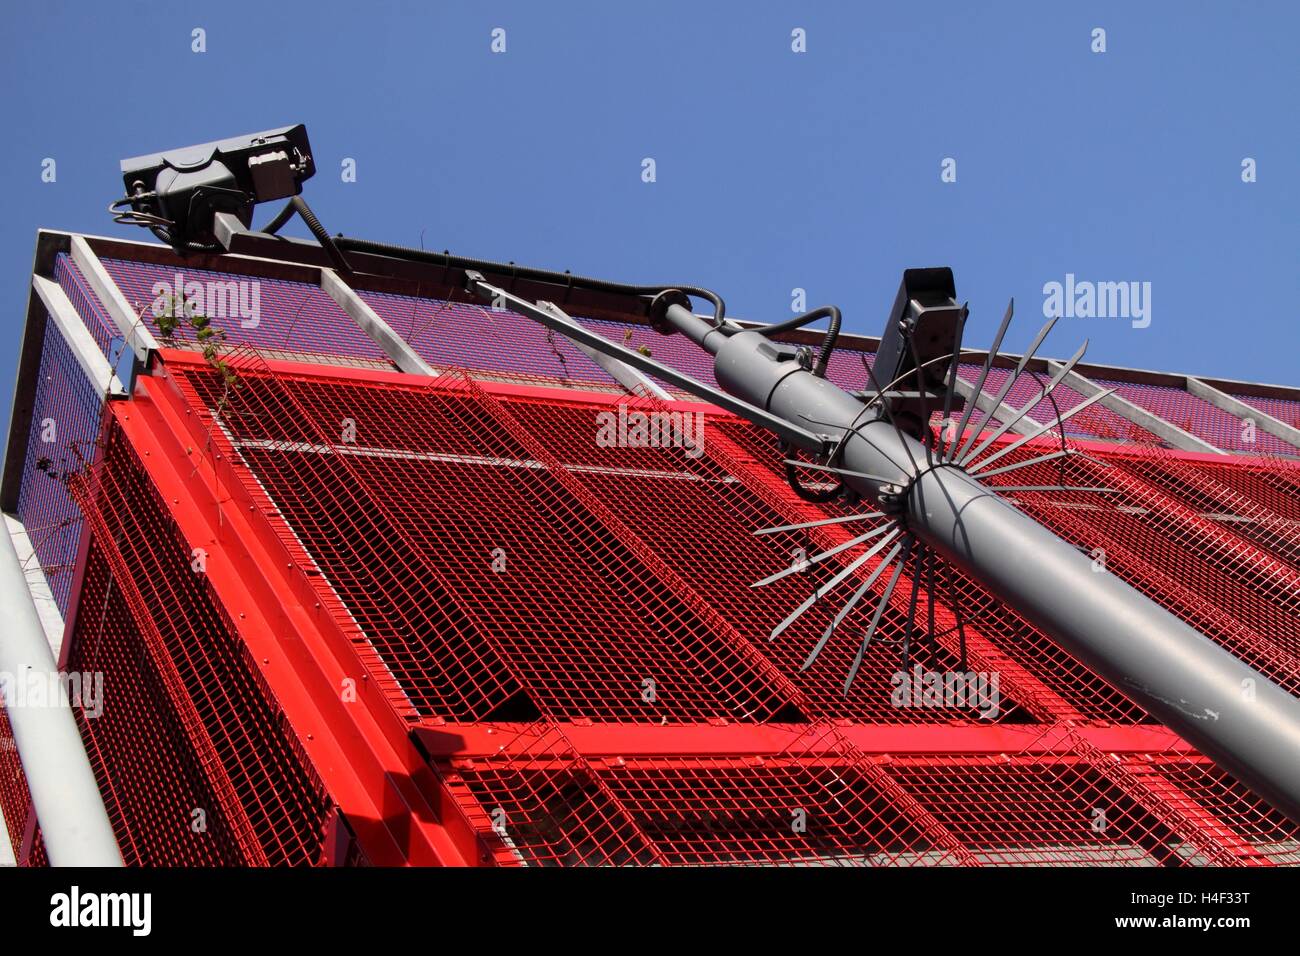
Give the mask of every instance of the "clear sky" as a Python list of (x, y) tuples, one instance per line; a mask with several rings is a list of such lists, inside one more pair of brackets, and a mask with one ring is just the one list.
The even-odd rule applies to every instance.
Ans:
[[(1043, 321), (1046, 282), (1150, 282), (1149, 324), (1128, 318), (1063, 318), (1044, 352), (1063, 357), (1086, 335), (1092, 361), (1300, 385), (1300, 81), (1300, 3), (654, 3), (139, 2), (27, 2), (5, 6), (0, 42), (5, 212), (0, 229), (0, 397), (8, 408), (38, 226), (149, 240), (146, 231), (112, 224), (104, 207), (121, 194), (120, 158), (298, 122), (307, 124), (319, 170), (305, 194), (331, 232), (629, 280), (714, 286), (736, 316), (773, 322), (790, 316), (792, 288), (807, 289), (807, 305), (839, 304), (848, 329), (878, 335), (904, 267), (950, 264), (972, 309), (967, 345), (986, 345), (1012, 294), (1021, 317), (1007, 345), (1020, 350)], [(356, 160), (356, 183), (341, 182), (344, 158)], [(493, 29), (505, 29), (505, 53), (492, 52)], [(943, 160), (955, 159), (956, 182), (942, 182)], [(194, 28), (205, 30), (206, 52), (192, 52)], [(1254, 159), (1257, 182), (1242, 182), (1244, 159)], [(41, 181), (45, 159), (55, 159), (56, 182)], [(793, 52), (793, 30), (805, 30), (806, 53)], [(643, 182), (644, 159), (655, 160), (655, 183)], [(1105, 29), (1105, 52), (1093, 52), (1095, 28)]]

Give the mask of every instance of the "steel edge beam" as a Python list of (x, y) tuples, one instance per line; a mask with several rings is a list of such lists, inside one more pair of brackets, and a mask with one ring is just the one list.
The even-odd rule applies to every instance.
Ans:
[(433, 376), (438, 373), (420, 357), (403, 338), (398, 335), (384, 319), (380, 316), (331, 268), (322, 268), (319, 272), (320, 285), (349, 317), (371, 338), (403, 373)]
[(1263, 411), (1243, 401), (1208, 384), (1204, 380), (1189, 376), (1186, 379), (1186, 389), (1188, 393), (1207, 402), (1225, 412), (1243, 421), (1249, 419), (1255, 422), (1259, 429), (1296, 447), (1300, 455), (1300, 429), (1285, 423)]
[(88, 380), (96, 387), (101, 399), (114, 399), (126, 397), (126, 391), (71, 302), (58, 284), (39, 276), (33, 276), (32, 281), (34, 289), (48, 311)]
[[(834, 734), (818, 724), (693, 724), (674, 726), (558, 723), (564, 739), (585, 757), (674, 757), (817, 754), (835, 752), (837, 735), (865, 754), (904, 756), (1016, 755), (1022, 753), (1067, 753), (1070, 749), (1057, 747), (1056, 725), (978, 724), (836, 724)], [(490, 756), (529, 748), (529, 724), (448, 724), (434, 727), (423, 725), (414, 731), (431, 757), (446, 759)], [(1072, 732), (1106, 753), (1166, 753), (1173, 756), (1199, 756), (1193, 748), (1165, 726), (1151, 724), (1074, 726)]]
[(135, 353), (139, 367), (147, 367), (150, 355), (158, 350), (158, 342), (130, 304), (89, 245), (83, 237), (74, 235), (71, 239), (71, 255), (74, 262), (109, 315), (117, 326), (120, 333)]
[[(273, 518), (255, 508), (225, 457), (215, 463), (220, 480), (213, 488), (213, 459), (204, 451), (199, 416), (183, 414), (187, 404), (163, 366), (155, 375), (141, 377), (135, 401), (111, 407), (152, 482), (172, 505), (171, 514), (188, 542), (223, 556), (223, 560), (208, 560), (207, 573), (215, 593), (231, 615), (317, 773), (352, 824), (370, 861), (377, 864), (474, 863), (469, 835), (458, 837), (440, 822), (438, 783), (407, 734), (403, 723), (354, 654), (348, 636), (337, 632), (332, 616), (320, 609), (306, 576), (291, 561), (271, 522)], [(357, 701), (344, 704), (340, 689), (348, 679), (355, 682)], [(207, 458), (196, 466), (195, 454)], [(266, 568), (280, 569), (278, 578)]]
[[(1114, 392), (1100, 400), (1099, 404), (1133, 424), (1145, 429), (1176, 448), (1187, 451), (1202, 452), (1222, 455), (1227, 453)], [(1078, 392), (1086, 398), (1090, 398), (1105, 390), (1076, 370), (1071, 370), (1065, 377), (1063, 384)], [(1052, 372), (1058, 372), (1063, 364), (1048, 359), (1047, 364)]]

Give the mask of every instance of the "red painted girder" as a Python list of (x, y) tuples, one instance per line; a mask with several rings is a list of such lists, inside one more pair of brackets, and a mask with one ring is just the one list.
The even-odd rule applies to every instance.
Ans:
[[(461, 865), (478, 861), (472, 834), (451, 832), (441, 819), (461, 820), (434, 774), (411, 741), (404, 724), (366, 675), (344, 635), (329, 634), (330, 616), (317, 611), (300, 569), (290, 564), (266, 513), (251, 508), (224, 455), (209, 456), (200, 423), (164, 370), (138, 379), (132, 401), (114, 404), (113, 411), (190, 546), (208, 549), (206, 574), (246, 643), (307, 755), (355, 831), (369, 861), (378, 865)], [(344, 679), (353, 680), (357, 700), (343, 702)]]
[[(428, 384), (433, 378), (391, 370), (333, 365), (266, 358), (266, 365), (278, 374), (334, 379), (343, 378), (353, 381), (415, 387)], [(627, 395), (620, 392), (605, 392), (568, 388), (559, 383), (554, 386), (500, 382), (474, 377), (480, 386), (493, 394), (537, 398), (552, 402), (614, 404), (626, 401)], [(1160, 454), (1187, 461), (1276, 466), (1276, 459), (1264, 455), (1220, 454), (1160, 448)], [(1143, 456), (1152, 453), (1147, 447), (1075, 437), (1071, 437), (1068, 444), (1076, 450), (1122, 456)], [(673, 400), (665, 403), (675, 410), (696, 410), (723, 418), (736, 418), (713, 404), (689, 400)], [(205, 364), (201, 356), (192, 350), (162, 349), (161, 354), (165, 362), (199, 367)], [(1029, 451), (1039, 447), (1059, 448), (1060, 440), (1043, 436), (1023, 446)], [(1019, 436), (1007, 436), (992, 447), (997, 448)], [(473, 370), (465, 371), (474, 378)]]
[[(676, 757), (777, 755), (811, 756), (834, 750), (835, 740), (824, 725), (760, 724), (708, 724), (668, 725), (559, 723), (564, 738), (583, 757)], [(865, 754), (903, 756), (1009, 755), (1060, 752), (1059, 735), (1046, 733), (1052, 728), (1040, 725), (982, 724), (835, 724), (835, 732)], [(532, 725), (519, 723), (423, 725), (414, 732), (433, 759), (461, 759), (524, 751), (535, 743), (536, 737), (525, 732)], [(1192, 747), (1167, 728), (1155, 725), (1074, 726), (1073, 732), (1100, 751), (1111, 753), (1165, 753), (1196, 756)]]

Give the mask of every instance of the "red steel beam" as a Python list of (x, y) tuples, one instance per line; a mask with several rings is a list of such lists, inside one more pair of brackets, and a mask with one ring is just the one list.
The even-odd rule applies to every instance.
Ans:
[[(367, 858), (376, 865), (457, 865), (478, 861), (477, 838), (409, 737), (406, 727), (365, 671), (348, 639), (322, 610), (303, 571), (290, 559), (270, 522), (280, 520), (249, 499), (225, 455), (206, 453), (206, 432), (165, 369), (138, 379), (132, 401), (113, 405), (113, 412), (189, 544), (208, 550), (206, 575), (240, 631), (305, 752), (354, 830)], [(344, 702), (343, 687), (355, 687), (356, 701)]]
[[(695, 724), (666, 726), (575, 722), (557, 724), (565, 741), (584, 758), (787, 755), (800, 756), (832, 752), (836, 739), (824, 726), (784, 724)], [(1049, 728), (1042, 725), (985, 724), (843, 724), (835, 724), (836, 734), (864, 753), (899, 757), (918, 756), (1009, 755), (1060, 752), (1058, 735), (1044, 735)], [(414, 731), (424, 750), (434, 759), (449, 760), (507, 754), (535, 746), (535, 737), (524, 723), (422, 725)], [(1073, 732), (1099, 750), (1109, 753), (1155, 753), (1196, 756), (1192, 747), (1167, 728), (1152, 724), (1134, 725), (1076, 726)]]
[[(392, 370), (311, 363), (275, 358), (263, 358), (268, 368), (278, 374), (334, 379), (344, 375), (349, 381), (399, 385), (413, 387), (427, 384), (435, 378)], [(574, 389), (558, 382), (554, 386), (504, 382), (483, 378), (473, 370), (465, 370), (483, 390), (496, 395), (534, 398), (555, 402), (617, 404), (626, 401), (628, 396), (622, 392)], [(1228, 463), (1275, 467), (1278, 459), (1264, 455), (1194, 452), (1160, 447), (1160, 454), (1191, 462)], [(1076, 450), (1120, 456), (1138, 456), (1151, 454), (1150, 447), (1071, 436), (1068, 443)], [(722, 418), (736, 418), (711, 403), (675, 399), (666, 403), (676, 411), (699, 411)], [(198, 352), (181, 349), (161, 349), (160, 353), (166, 363), (200, 366), (206, 364)], [(1030, 450), (1043, 446), (1057, 448), (1061, 440), (1045, 435), (1023, 446)], [(992, 447), (997, 447), (1019, 436), (1008, 436)], [(448, 369), (439, 369), (440, 374)]]

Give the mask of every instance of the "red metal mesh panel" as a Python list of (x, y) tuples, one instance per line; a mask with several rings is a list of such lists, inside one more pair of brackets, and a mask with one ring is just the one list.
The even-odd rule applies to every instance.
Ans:
[[(1300, 401), (1289, 399), (1237, 395), (1238, 399), (1291, 426), (1300, 428)], [(1290, 450), (1282, 453), (1294, 455), (1296, 451)]]
[[(711, 417), (668, 412), (668, 406), (642, 401), (627, 402), (625, 408), (512, 400), (508, 409), (564, 463), (566, 470), (621, 516), (644, 542), (729, 621), (737, 633), (784, 672), (800, 691), (799, 705), (806, 715), (911, 722), (953, 719), (957, 713), (898, 709), (890, 704), (891, 678), (901, 669), (900, 641), (906, 618), (905, 598), (889, 609), (856, 682), (847, 695), (841, 685), (875, 606), (870, 600), (861, 601), (809, 671), (800, 666), (853, 587), (852, 582), (866, 577), (880, 562), (868, 562), (845, 586), (838, 603), (830, 598), (811, 609), (775, 641), (768, 641), (769, 632), (802, 601), (870, 545), (865, 544), (759, 590), (750, 586), (756, 581), (881, 525), (879, 520), (813, 530), (754, 536), (755, 530), (826, 517), (826, 513), (798, 501), (783, 487), (744, 463), (745, 453)], [(699, 429), (700, 454), (685, 447), (610, 445), (595, 440), (603, 421), (611, 425), (621, 415), (658, 415), (676, 414), (689, 435)], [(943, 642), (916, 647), (916, 660), (928, 668), (950, 670), (958, 666), (954, 635)], [(1019, 709), (1009, 689), (995, 718), (1006, 720)], [(954, 619), (946, 606), (936, 609), (939, 625), (951, 631)], [(882, 593), (886, 582), (878, 580), (874, 593)]]
[(25, 865), (29, 867), (49, 867), (49, 862), (39, 825), (37, 825)]
[[(223, 420), (235, 450), (291, 525), (419, 715), (467, 719), (538, 713), (567, 718), (668, 720), (771, 717), (789, 706), (789, 697), (763, 661), (721, 641), (692, 605), (648, 570), (645, 555), (602, 520), (510, 433), (510, 425), (463, 377), (451, 376), (427, 388), (382, 388), (268, 377), (241, 365), (244, 383)], [(206, 377), (188, 379), (209, 406), (215, 401)], [(346, 418), (355, 423), (355, 442), (343, 440), (340, 423)]]
[(1113, 464), (1138, 475), (1195, 511), (1202, 517), (1223, 526), (1273, 557), (1290, 563), (1293, 568), (1300, 568), (1300, 466), (1280, 460), (1268, 466), (1234, 465), (1190, 461), (1171, 454), (1153, 456), (1116, 455), (1107, 459)]
[(975, 755), (897, 758), (888, 764), (888, 771), (906, 792), (963, 842), (982, 864), (1002, 866), (1154, 866), (1187, 865), (1196, 861), (1184, 851), (1185, 839), (1154, 813), (1120, 780), (1066, 728), (1046, 731), (1046, 747), (1015, 755)]
[(913, 803), (890, 776), (827, 729), (791, 734), (791, 746), (782, 752), (747, 756), (582, 758), (558, 728), (541, 723), (524, 731), (492, 757), (457, 760), (444, 773), (465, 812), (484, 838), (496, 863), (507, 865), (857, 865), (969, 864), (977, 862), (928, 812)]
[(6, 707), (0, 701), (0, 809), (15, 858), (22, 865), (22, 846), (25, 829), (31, 807), (31, 797), (12, 733)]
[[(664, 701), (662, 685), (654, 707), (639, 698), (647, 677), (660, 685), (658, 651), (602, 624), (589, 640), (615, 646), (620, 671), (574, 679), (592, 666), (567, 646), (589, 639), (571, 637), (572, 615), (601, 622), (638, 594), (634, 583), (626, 593), (593, 592), (594, 611), (566, 596), (592, 573), (587, 565), (557, 565), (575, 545), (537, 538), (545, 524), (514, 512), (548, 485), (531, 451), (483, 440), (500, 424), (481, 417), (473, 402), (410, 391), (303, 384), (298, 400), (259, 386), (257, 405), (237, 406), (254, 393), (242, 393), (227, 422), (241, 452), (326, 573), (321, 587), (333, 586), (378, 654), (378, 676), (397, 678), (392, 692), (409, 714), (463, 719), (504, 716), (540, 697), (543, 712), (600, 719), (708, 716), (735, 712), (701, 689), (692, 704)], [(705, 432), (706, 455), (694, 460), (679, 448), (602, 448), (594, 440), (598, 407), (512, 401), (508, 411), (564, 461), (564, 469), (614, 510), (677, 575), (702, 593), (739, 634), (728, 638), (696, 625), (697, 640), (722, 646), (749, 644), (794, 682), (802, 714), (911, 722), (952, 719), (953, 712), (901, 711), (890, 703), (891, 678), (899, 671), (907, 586), (901, 587), (847, 699), (840, 686), (872, 605), (866, 600), (807, 674), (798, 667), (838, 606), (816, 606), (775, 644), (764, 641), (767, 632), (839, 565), (831, 561), (764, 590), (747, 586), (791, 562), (793, 548), (827, 547), (848, 537), (835, 528), (818, 541), (793, 533), (754, 538), (751, 531), (810, 515), (776, 480), (735, 477), (746, 470), (708, 434), (727, 442), (728, 427)], [(969, 666), (1003, 677), (1000, 719), (1013, 719), (1026, 701), (1039, 717), (1141, 718), (1138, 710), (967, 580), (957, 579), (967, 610)], [(957, 642), (950, 608), (935, 609), (941, 637), (937, 651), (922, 643), (915, 648), (916, 662), (948, 671), (956, 665)], [(539, 621), (547, 640), (498, 649), (503, 614)], [(353, 451), (320, 435), (348, 417), (366, 442)], [(491, 571), (493, 549), (499, 547), (524, 582)], [(461, 606), (468, 610), (449, 624), (421, 627), (420, 621)], [(464, 493), (497, 503), (493, 510), (462, 505)], [(286, 435), (281, 430), (319, 419), (319, 431)], [(521, 698), (516, 668), (530, 674), (530, 693)], [(610, 573), (633, 580), (647, 576), (616, 565)], [(375, 419), (378, 404), (398, 413)], [(565, 687), (557, 705), (550, 682)], [(477, 627), (499, 636), (480, 641)], [(811, 509), (812, 518), (835, 512)]]
[[(1264, 554), (1227, 528), (1209, 520), (1132, 475), (1094, 459), (1081, 456), (1032, 466), (989, 480), (994, 485), (1062, 485), (1113, 488), (1109, 494), (1052, 491), (1013, 493), (1014, 501), (1056, 533), (1091, 554), (1104, 556), (1105, 570), (1119, 576), (1188, 623), (1288, 688), (1300, 688), (1298, 580), (1295, 569)], [(1020, 450), (1003, 460), (1023, 460), (1038, 453)]]
[(1026, 698), (1036, 715), (1046, 718), (1065, 719), (1079, 718), (1114, 721), (1122, 723), (1151, 721), (1148, 715), (1062, 648), (1050, 637), (1027, 621), (970, 577), (952, 568), (944, 568), (952, 577), (966, 626), (989, 635), (1007, 657), (1025, 668), (1042, 687)]
[[(1026, 416), (1042, 425), (1052, 422), (1085, 400), (1084, 396), (1064, 384), (1058, 385), (1047, 399), (1041, 399), (1044, 389), (1052, 376), (1046, 373), (1023, 373), (1003, 401), (1016, 410), (1039, 397)], [(1158, 445), (1162, 443), (1156, 436), (1097, 403), (1064, 422), (1062, 429), (1066, 435), (1143, 445)], [(1013, 370), (993, 367), (982, 391), (994, 398)], [(960, 377), (973, 384), (978, 380), (979, 367), (962, 365), (959, 369)], [(983, 413), (977, 409), (972, 415), (974, 425), (979, 426), (983, 419)]]
[(1117, 394), (1150, 411), (1172, 424), (1220, 449), (1256, 453), (1290, 455), (1298, 454), (1296, 448), (1257, 428), (1253, 441), (1245, 441), (1242, 421), (1204, 400), (1192, 395), (1183, 389), (1166, 386), (1126, 383), (1094, 379), (1095, 383), (1104, 388), (1115, 388)]
[[(155, 334), (160, 334), (152, 309), (161, 291), (173, 298), (178, 275), (184, 284), (197, 281), (204, 289), (204, 310), (215, 327), (225, 331), (228, 346), (246, 344), (301, 360), (392, 369), (392, 363), (374, 342), (321, 287), (300, 282), (112, 259), (100, 260), (136, 313)], [(190, 345), (195, 342), (195, 331), (182, 321), (175, 334), (175, 342)]]
[[(105, 712), (93, 719), (78, 710), (78, 722), (125, 862), (129, 865), (237, 865), (247, 861), (208, 781), (201, 763), (150, 656), (143, 652), (144, 641), (100, 548), (91, 543), (80, 601), (85, 611), (79, 614), (68, 664), (69, 670), (104, 674)], [(190, 826), (197, 818), (206, 829), (196, 833)]]
[(319, 860), (327, 798), (231, 622), (211, 592), (206, 577), (193, 569), (191, 551), (116, 425), (107, 435), (102, 466), (73, 484), (94, 534), (74, 624), (68, 670), (104, 674), (104, 713), (77, 715), (127, 862), (154, 865), (201, 865), (222, 863), (301, 864)]
[[(942, 566), (936, 581), (940, 599), (936, 622), (949, 650), (947, 660), (956, 646), (955, 624), (948, 587), (948, 575), (962, 609), (964, 626), (972, 637), (984, 636), (992, 647), (984, 647), (985, 663), (978, 670), (998, 671), (1002, 676), (1002, 693), (1041, 719), (1097, 718), (1122, 721), (1147, 719), (1144, 713), (1058, 646), (1052, 639), (1024, 620), (978, 584), (957, 570)], [(725, 419), (713, 429), (751, 459), (753, 467), (767, 473), (770, 487), (792, 499), (776, 466), (781, 459), (775, 439), (768, 433), (743, 422)], [(862, 510), (864, 506), (794, 504), (807, 510), (808, 520), (845, 515)], [(898, 662), (898, 645), (883, 645), (867, 657), (894, 670)], [(896, 639), (903, 627), (892, 610), (883, 623), (885, 636)], [(880, 697), (864, 694), (866, 701), (879, 703)], [(860, 628), (846, 627), (846, 634), (860, 634)], [(827, 609), (820, 625), (824, 627), (832, 612)], [(924, 617), (925, 599), (920, 599), (921, 621)], [(779, 621), (781, 614), (766, 618), (771, 622)], [(896, 708), (890, 719), (901, 719)], [(980, 655), (972, 655), (972, 667)], [(879, 694), (879, 683), (871, 693)]]
[(1276, 459), (1266, 464), (1253, 462), (1216, 462), (1200, 461), (1188, 464), (1195, 470), (1215, 482), (1226, 486), (1288, 522), (1300, 522), (1300, 465), (1293, 461)]
[(1202, 831), (1224, 849), (1233, 865), (1265, 863), (1275, 865), (1300, 865), (1300, 827), (1288, 820), (1206, 759), (1192, 755), (1140, 754), (1125, 758), (1126, 771), (1144, 783), (1166, 805), (1197, 820)]

